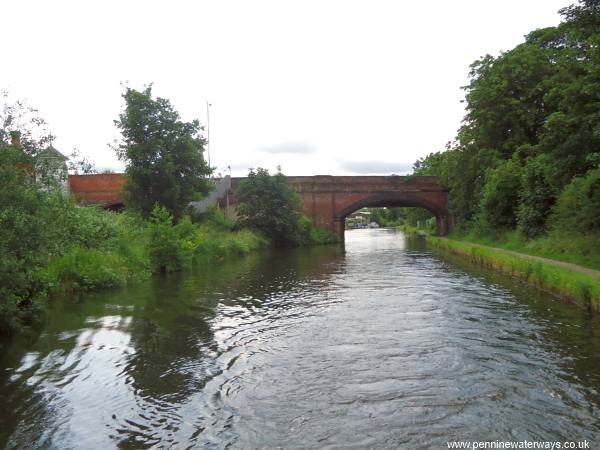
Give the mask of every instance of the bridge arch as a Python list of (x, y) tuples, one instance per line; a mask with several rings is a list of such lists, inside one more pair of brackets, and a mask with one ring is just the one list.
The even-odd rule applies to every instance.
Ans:
[[(296, 189), (302, 200), (304, 214), (312, 219), (319, 227), (337, 233), (340, 239), (344, 239), (344, 221), (346, 216), (357, 209), (370, 206), (405, 207), (422, 207), (432, 212), (437, 219), (437, 234), (444, 235), (451, 231), (453, 220), (448, 208), (448, 190), (439, 184), (436, 176), (344, 176), (317, 175), (313, 176), (288, 176), (288, 183)], [(117, 209), (123, 202), (123, 187), (126, 181), (125, 174), (95, 174), (91, 175), (69, 175), (69, 183), (71, 192), (78, 202), (86, 204), (95, 204)], [(229, 210), (236, 207), (235, 191), (244, 178), (231, 178), (226, 189), (213, 200)]]
[(367, 207), (420, 207), (425, 209), (432, 213), (436, 218), (437, 227), (436, 231), (438, 235), (442, 235), (447, 234), (450, 223), (450, 214), (447, 208), (433, 202), (416, 193), (402, 192), (384, 192), (366, 196), (343, 207), (334, 213), (334, 218), (335, 227), (341, 238), (343, 235), (345, 227), (344, 225), (346, 217), (359, 209)]

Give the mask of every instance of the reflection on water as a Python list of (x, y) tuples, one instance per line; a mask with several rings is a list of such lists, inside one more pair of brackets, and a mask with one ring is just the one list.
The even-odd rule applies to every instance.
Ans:
[(3, 355), (0, 366), (0, 444), (12, 448), (264, 448), (426, 448), (454, 440), (600, 440), (600, 325), (597, 319), (524, 286), (454, 260), (433, 255), (419, 243), (405, 242), (404, 235), (387, 230), (356, 230), (348, 233), (345, 248), (340, 246), (270, 252), (202, 269), (196, 273), (165, 277), (121, 291), (92, 295), (79, 302), (54, 302), (47, 323), (35, 343), (14, 342)]

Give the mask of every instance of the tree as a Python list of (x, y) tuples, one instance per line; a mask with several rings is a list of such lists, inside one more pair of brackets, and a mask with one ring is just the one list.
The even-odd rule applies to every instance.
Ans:
[(524, 168), (521, 177), (521, 190), (519, 194), (520, 200), (517, 215), (518, 224), (523, 235), (527, 238), (532, 238), (541, 234), (547, 230), (547, 220), (549, 215), (556, 200), (557, 192), (552, 186), (549, 179), (550, 157), (544, 154), (530, 160)]
[(36, 184), (32, 172), (31, 157), (23, 152), (22, 148), (0, 141), (0, 256), (0, 328), (0, 335), (7, 334), (19, 327), (23, 318), (27, 317), (29, 311), (34, 305), (33, 301), (45, 288), (44, 283), (38, 273), (47, 262), (44, 257), (47, 246), (47, 226), (40, 214), (45, 205), (45, 195)]
[(599, 235), (600, 231), (600, 167), (590, 171), (584, 176), (574, 177), (561, 193), (553, 209), (552, 216), (552, 223), (555, 230), (565, 233), (572, 233), (576, 232)]
[(38, 110), (28, 105), (23, 100), (13, 100), (7, 91), (1, 91), (0, 96), (2, 99), (2, 105), (0, 111), (0, 145), (6, 145), (10, 144), (14, 137), (18, 136), (20, 150), (30, 158), (34, 158), (41, 152), (50, 146), (55, 136), (50, 132), (45, 120), (38, 115)]
[(122, 133), (122, 141), (115, 149), (120, 159), (126, 162), (127, 182), (125, 186), (128, 205), (142, 212), (148, 218), (156, 204), (162, 205), (177, 219), (183, 214), (189, 202), (208, 192), (209, 186), (206, 178), (212, 171), (203, 158), (203, 152), (206, 141), (200, 134), (202, 128), (197, 120), (190, 122), (184, 122), (168, 100), (163, 98), (152, 99), (151, 85), (140, 91), (127, 87), (122, 97), (125, 101), (125, 110), (115, 123)]
[(259, 168), (255, 170), (251, 169), (247, 179), (243, 181), (235, 192), (235, 196), (238, 203), (238, 223), (242, 226), (261, 232), (271, 239), (276, 245), (291, 245), (299, 243), (300, 239), (301, 200), (297, 192), (287, 182), (287, 178), (281, 172), (280, 167), (275, 175), (270, 175), (267, 169)]
[(521, 185), (521, 169), (518, 163), (513, 159), (505, 162), (494, 169), (490, 169), (486, 175), (486, 183), (482, 192), (480, 204), (480, 214), (479, 218), (481, 223), (486, 230), (501, 229), (514, 229), (517, 223), (516, 215)]
[(600, 160), (600, 43), (600, 0), (581, 0), (576, 4), (561, 10), (564, 20), (558, 26), (535, 30), (526, 36), (525, 42), (495, 57), (485, 56), (471, 65), (469, 84), (464, 88), (466, 92), (466, 114), (454, 144), (443, 153), (434, 153), (415, 163), (415, 175), (437, 175), (450, 192), (450, 207), (460, 228), (469, 228), (477, 218), (490, 229), (515, 227), (515, 217), (525, 237), (535, 237), (549, 228), (548, 217), (559, 194), (574, 177), (580, 177), (597, 167)]

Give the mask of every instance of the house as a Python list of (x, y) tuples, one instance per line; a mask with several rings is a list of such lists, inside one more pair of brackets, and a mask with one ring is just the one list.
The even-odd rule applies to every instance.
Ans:
[(58, 185), (62, 191), (69, 192), (68, 173), (67, 163), (68, 158), (51, 145), (47, 148), (41, 151), (34, 157), (34, 161), (36, 181), (42, 185), (45, 189), (49, 190), (54, 186)]
[[(68, 175), (68, 169), (67, 164), (68, 158), (51, 145), (49, 147), (38, 152), (33, 158), (33, 167), (25, 171), (32, 176), (35, 175), (35, 180), (41, 185), (44, 190), (49, 190), (58, 186), (64, 192), (69, 192)], [(19, 132), (11, 132), (11, 145), (23, 150), (21, 143)]]

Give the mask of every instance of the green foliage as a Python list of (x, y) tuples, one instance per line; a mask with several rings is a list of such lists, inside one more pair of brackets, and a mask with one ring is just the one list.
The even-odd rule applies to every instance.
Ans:
[(520, 230), (526, 238), (530, 238), (535, 237), (543, 233), (547, 228), (547, 219), (557, 196), (549, 180), (548, 165), (549, 156), (545, 155), (541, 155), (531, 160), (524, 168), (521, 180), (521, 190), (519, 194), (518, 222)]
[(51, 254), (61, 254), (67, 249), (73, 246), (80, 246), (84, 248), (106, 248), (119, 234), (119, 225), (116, 219), (117, 213), (102, 210), (98, 207), (93, 206), (83, 207), (77, 205), (73, 199), (60, 192), (51, 192), (46, 198), (46, 205), (40, 212), (41, 219), (47, 224), (48, 242), (51, 247)]
[(515, 251), (521, 253), (549, 258), (577, 264), (582, 266), (600, 270), (600, 240), (597, 234), (588, 234), (568, 233), (550, 231), (549, 233), (533, 239), (526, 239), (519, 230), (486, 230), (470, 229), (468, 233), (453, 232), (450, 236), (452, 239)]
[(153, 210), (148, 224), (149, 238), (149, 254), (152, 267), (155, 272), (172, 272), (180, 270), (190, 263), (191, 259), (191, 254), (184, 245), (181, 245), (180, 238), (185, 239), (191, 231), (188, 226), (192, 224), (188, 219), (180, 223), (180, 228), (173, 225), (173, 218), (167, 209), (157, 205)]
[(258, 232), (265, 236), (277, 246), (325, 244), (332, 243), (339, 240), (335, 234), (319, 228), (309, 219), (303, 216), (301, 212), (301, 199), (297, 192), (287, 183), (287, 179), (281, 172), (280, 167), (275, 175), (270, 175), (267, 169), (260, 168), (256, 170), (251, 169), (246, 180), (241, 183), (235, 194), (238, 205), (238, 227), (245, 227)]
[(238, 204), (238, 221), (239, 225), (262, 233), (270, 239), (277, 245), (297, 245), (301, 239), (300, 234), (301, 200), (296, 191), (287, 182), (287, 178), (279, 171), (274, 175), (270, 175), (267, 169), (259, 168), (255, 170), (250, 170), (248, 177), (240, 185), (235, 194)]
[(559, 267), (541, 261), (529, 259), (523, 256), (508, 253), (497, 249), (445, 238), (428, 237), (427, 242), (431, 245), (462, 256), (477, 264), (500, 270), (512, 276), (521, 278), (531, 284), (554, 292), (558, 294), (569, 298), (585, 308), (600, 311), (600, 278), (584, 273), (577, 272), (567, 268)]
[[(246, 230), (231, 233), (232, 223), (216, 210), (212, 212), (210, 220), (201, 225), (193, 224), (189, 218), (183, 217), (176, 226), (167, 208), (157, 208), (149, 225), (141, 215), (130, 211), (119, 214), (97, 208), (77, 205), (72, 199), (59, 191), (48, 191), (34, 178), (35, 152), (44, 141), (35, 139), (34, 133), (24, 132), (21, 146), (10, 145), (4, 140), (11, 135), (5, 129), (19, 122), (19, 108), (5, 108), (0, 116), (0, 240), (0, 335), (9, 334), (21, 329), (34, 318), (49, 295), (57, 293), (73, 293), (119, 286), (148, 277), (152, 271), (166, 271), (179, 270), (209, 259), (247, 253), (266, 244), (266, 240), (256, 234)], [(8, 111), (9, 116), (1, 116)]]
[(115, 148), (121, 160), (127, 163), (126, 173), (128, 179), (125, 189), (128, 197), (127, 205), (139, 210), (145, 217), (149, 217), (156, 203), (162, 205), (177, 219), (182, 216), (189, 202), (203, 194), (207, 194), (209, 188), (205, 178), (212, 172), (203, 158), (204, 146), (206, 142), (199, 134), (202, 128), (197, 120), (190, 122), (183, 122), (168, 100), (161, 98), (152, 99), (151, 85), (142, 91), (127, 88), (123, 96), (125, 103), (125, 110), (115, 123), (122, 133), (122, 142)]
[(180, 270), (211, 260), (224, 258), (230, 256), (243, 255), (265, 246), (268, 242), (262, 236), (248, 230), (232, 231), (223, 227), (223, 218), (220, 212), (214, 211), (204, 216), (204, 221), (194, 224), (188, 216), (184, 216), (177, 224), (173, 225), (173, 218), (165, 208), (158, 206), (153, 210), (148, 226), (149, 238), (148, 248), (152, 267), (154, 272), (171, 272)]
[(425, 228), (435, 230), (435, 218), (431, 212), (423, 208), (409, 208), (405, 207), (399, 208), (394, 207), (392, 208), (366, 208), (370, 213), (370, 221), (375, 222), (382, 227), (408, 226), (410, 227)]
[(304, 216), (299, 219), (298, 245), (313, 245), (330, 244), (338, 242), (338, 237), (333, 233), (327, 230), (324, 230), (316, 226), (312, 220)]
[(25, 155), (33, 160), (39, 153), (50, 146), (54, 137), (50, 132), (44, 119), (38, 115), (38, 110), (28, 105), (23, 100), (13, 100), (6, 91), (1, 91), (0, 96), (2, 104), (0, 107), (0, 147), (6, 147), (11, 141), (13, 136), (18, 136), (20, 141), (20, 149)]
[[(532, 31), (522, 44), (495, 57), (488, 55), (470, 65), (470, 83), (465, 87), (467, 112), (455, 141), (448, 145), (445, 152), (433, 153), (415, 163), (415, 175), (436, 175), (450, 191), (450, 205), (458, 229), (469, 230), (482, 225), (482, 232), (518, 227), (526, 239), (536, 238), (551, 229), (566, 231), (570, 221), (570, 232), (587, 232), (594, 227), (591, 209), (594, 202), (574, 191), (590, 189), (582, 180), (570, 185), (571, 181), (595, 169), (600, 161), (600, 102), (597, 97), (600, 90), (600, 8), (597, 0), (585, 0), (560, 11), (565, 18), (558, 26)], [(568, 206), (557, 206), (556, 214), (551, 215), (554, 203), (565, 188), (562, 204), (581, 205), (583, 209), (569, 219)], [(563, 223), (553, 226), (554, 219)]]
[(129, 271), (125, 259), (116, 252), (72, 247), (63, 255), (52, 259), (47, 269), (47, 275), (56, 283), (53, 290), (63, 292), (82, 292), (100, 289), (122, 286), (126, 284), (129, 278)]
[(521, 184), (521, 167), (515, 160), (511, 159), (501, 164), (493, 169), (489, 169), (486, 176), (486, 182), (481, 195), (480, 204), (480, 219), (481, 223), (485, 229), (495, 229), (514, 228), (517, 222), (516, 215)]
[(0, 256), (0, 315), (12, 318), (5, 320), (0, 316), (0, 333), (9, 331), (19, 320), (13, 313), (22, 305), (29, 305), (46, 290), (45, 281), (36, 275), (46, 261), (45, 256), (47, 249), (47, 229), (38, 212), (44, 207), (44, 194), (37, 189), (33, 180), (27, 173), (18, 150), (8, 146), (0, 147)]
[(214, 228), (210, 225), (201, 225), (196, 228), (194, 233), (185, 241), (185, 245), (189, 248), (193, 255), (193, 264), (201, 264), (207, 261), (223, 259), (232, 256), (241, 256), (266, 246), (268, 242), (265, 238), (258, 234), (249, 230), (242, 230), (231, 232), (224, 232), (218, 228)]
[(554, 231), (565, 233), (571, 233), (578, 232), (584, 234), (592, 234), (600, 235), (600, 167), (588, 172), (585, 176), (576, 177), (563, 189), (553, 210), (552, 221), (554, 227)]
[(230, 231), (234, 229), (235, 225), (235, 221), (227, 216), (223, 211), (216, 206), (213, 205), (208, 207), (205, 212), (199, 213), (193, 213), (192, 218), (193, 222), (198, 223), (202, 223), (210, 226), (214, 228), (226, 231)]

